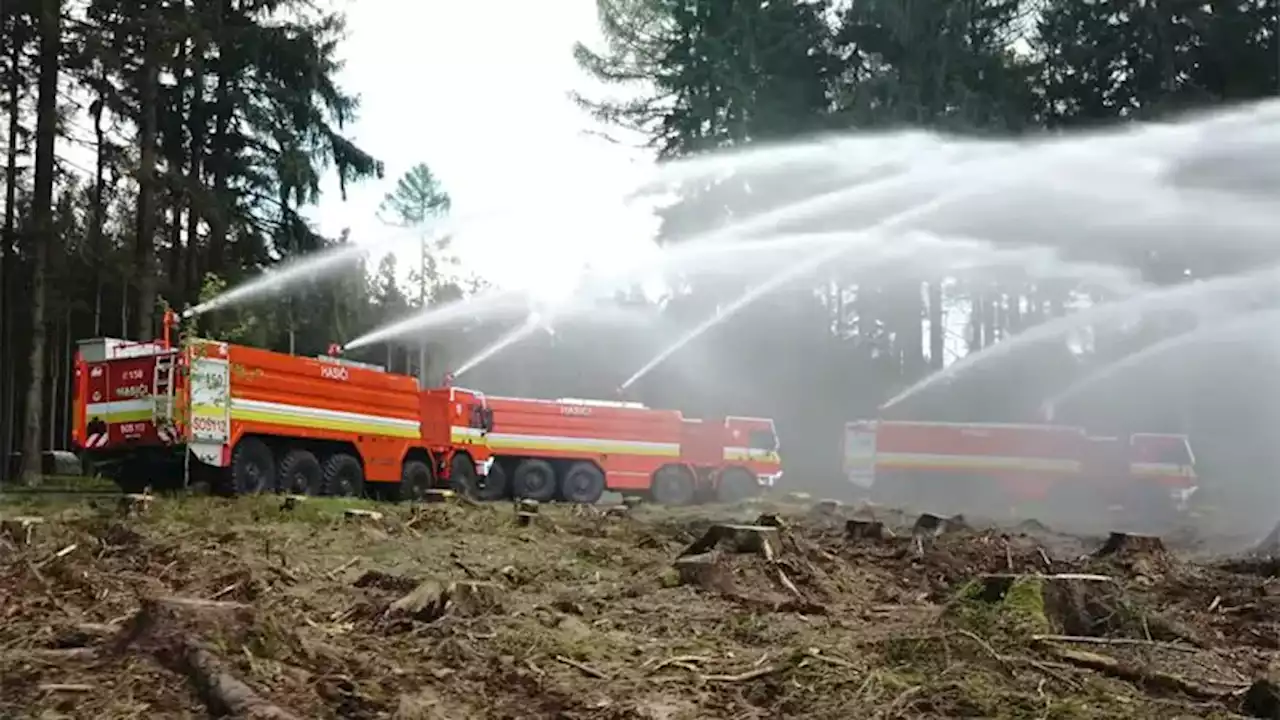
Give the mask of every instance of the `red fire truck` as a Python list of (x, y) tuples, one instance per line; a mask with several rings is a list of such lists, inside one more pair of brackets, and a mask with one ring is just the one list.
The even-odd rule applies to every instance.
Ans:
[(195, 340), (175, 348), (169, 334), (177, 318), (167, 312), (161, 341), (145, 342), (99, 339), (80, 342), (75, 361), (73, 440), (88, 464), (128, 489), (180, 485), (184, 478), (206, 482), (232, 493), (285, 492), (413, 497), (432, 485), (445, 484), (488, 500), (516, 494), (531, 499), (594, 502), (605, 489), (651, 495), (657, 502), (679, 504), (713, 493), (730, 500), (775, 482), (782, 470), (771, 420), (733, 417), (713, 422), (690, 420), (676, 412), (602, 401), (494, 398), (450, 384), (420, 391), (417, 379), (335, 356), (301, 357), (222, 342)]
[(193, 341), (178, 349), (171, 342), (170, 329), (177, 319), (167, 312), (164, 337), (156, 342), (131, 342), (108, 338), (81, 341), (76, 355), (72, 437), (90, 466), (118, 480), (125, 488), (170, 486), (186, 478), (208, 482), (232, 493), (285, 492), (414, 496), (437, 482), (464, 485), (487, 471), (492, 462), (482, 436), (491, 418), (483, 394), (458, 387), (421, 391), (413, 378), (329, 356), (300, 357), (217, 341)]
[(553, 400), (489, 397), (494, 426), (486, 438), (495, 461), (486, 478), (478, 482), (477, 495), (490, 500), (513, 495), (541, 501), (556, 499), (593, 504), (605, 490), (648, 495), (661, 504), (679, 505), (714, 496), (723, 501), (735, 500), (771, 485), (782, 475), (777, 440), (771, 419), (730, 417), (715, 422), (684, 418), (679, 411), (651, 409), (639, 403), (568, 398)]
[(1195, 461), (1186, 435), (1136, 434), (1126, 438), (1093, 437), (1080, 427), (1028, 424), (861, 421), (846, 424), (843, 467), (850, 482), (870, 490), (873, 497), (888, 504), (925, 505), (949, 512), (989, 513), (993, 508), (1013, 508), (1041, 504), (1058, 514), (1075, 514), (1122, 508), (1131, 517), (1151, 518), (1185, 506), (1196, 487)]

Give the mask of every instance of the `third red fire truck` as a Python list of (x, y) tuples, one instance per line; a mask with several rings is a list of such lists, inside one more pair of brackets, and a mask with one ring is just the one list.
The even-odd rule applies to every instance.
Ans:
[(1184, 508), (1197, 483), (1194, 458), (1186, 435), (1141, 433), (1125, 437), (1094, 437), (1079, 427), (1033, 424), (860, 421), (846, 424), (843, 465), (848, 479), (885, 503), (924, 505), (943, 511), (989, 512), (995, 509), (1025, 509), (1038, 504), (1054, 513), (1078, 515), (1109, 509), (1123, 509), (1129, 517), (1167, 517), (1170, 511)]

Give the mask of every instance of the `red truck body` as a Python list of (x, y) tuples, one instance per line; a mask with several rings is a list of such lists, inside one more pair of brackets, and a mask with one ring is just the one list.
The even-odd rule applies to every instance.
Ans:
[[(555, 400), (490, 397), (494, 429), (486, 436), (500, 474), (510, 481), (510, 488), (489, 487), (484, 492), (497, 498), (508, 493), (542, 501), (556, 498), (588, 503), (605, 490), (651, 495), (661, 503), (680, 504), (713, 495), (725, 500), (772, 485), (782, 473), (772, 420), (737, 417), (712, 422), (685, 418), (679, 411), (655, 409), (636, 403), (567, 398)], [(768, 445), (767, 450), (751, 451), (743, 446), (752, 432), (758, 445)]]
[(1132, 504), (1136, 498), (1164, 497), (1183, 504), (1196, 487), (1195, 460), (1185, 435), (1138, 433), (1127, 438), (1092, 437), (1080, 427), (1028, 424), (861, 421), (845, 425), (844, 470), (851, 483), (872, 489), (874, 495), (895, 500), (931, 499), (937, 503), (991, 507), (1002, 503), (1007, 507), (1070, 498), (1075, 505), (1091, 498), (1095, 505), (1110, 506)]
[[(565, 399), (487, 398), (482, 392), (449, 386), (421, 389), (416, 378), (330, 356), (302, 357), (223, 342), (194, 340), (177, 349), (166, 340), (138, 343), (109, 339), (83, 341), (76, 355), (72, 437), (89, 464), (127, 485), (172, 485), (184, 479), (206, 480), (237, 493), (278, 491), (332, 494), (413, 495), (441, 483), (490, 499), (510, 496), (594, 502), (604, 490), (652, 495), (661, 502), (688, 502), (733, 484), (740, 491), (771, 485), (782, 473), (772, 421), (738, 417), (705, 423), (684, 418), (681, 413), (629, 403)], [(701, 430), (689, 435), (691, 423)]]

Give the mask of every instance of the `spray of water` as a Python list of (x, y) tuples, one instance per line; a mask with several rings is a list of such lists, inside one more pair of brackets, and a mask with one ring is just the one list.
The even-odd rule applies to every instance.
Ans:
[(440, 306), (429, 308), (369, 332), (347, 343), (344, 348), (350, 350), (411, 335), (420, 335), (429, 331), (454, 326), (460, 323), (475, 320), (507, 318), (526, 314), (529, 310), (528, 292), (503, 290), (457, 300)]
[[(870, 165), (915, 166), (948, 157), (955, 159), (1005, 153), (1023, 144), (1007, 141), (981, 141), (953, 138), (922, 131), (897, 131), (893, 132), (824, 135), (799, 142), (764, 144), (707, 153), (662, 164), (648, 187), (642, 188), (641, 192), (653, 191), (664, 184), (675, 184), (737, 173), (772, 172), (792, 166), (819, 165), (857, 171)], [(1080, 148), (1098, 147), (1104, 154), (1131, 149), (1158, 148), (1165, 150), (1183, 145), (1197, 135), (1217, 131), (1259, 128), (1280, 117), (1280, 101), (1262, 101), (1233, 108), (1184, 114), (1176, 120), (1126, 124), (1071, 134), (1060, 138), (1042, 138), (1033, 142), (1038, 145), (1065, 144)]]
[[(367, 255), (386, 251), (410, 240), (419, 241), (421, 235), (400, 230), (391, 232), (387, 237), (365, 244), (346, 243), (284, 263), (280, 266), (265, 272), (258, 277), (228, 290), (205, 302), (183, 311), (183, 318), (194, 317), (210, 311), (237, 305), (277, 294), (301, 282), (319, 279), (346, 268)], [(446, 222), (440, 219), (422, 230), (427, 233), (436, 234), (446, 231)]]
[(624, 391), (686, 345), (713, 327), (731, 317), (764, 296), (835, 261), (848, 252), (869, 242), (880, 242), (883, 234), (936, 210), (940, 207), (965, 197), (968, 193), (952, 193), (936, 197), (925, 203), (908, 208), (885, 219), (869, 229), (852, 236), (848, 242), (838, 244), (820, 253), (816, 253), (790, 266), (762, 283), (751, 288), (729, 305), (690, 330), (644, 365), (622, 384), (618, 390)]
[(882, 410), (891, 408), (906, 400), (941, 384), (949, 382), (976, 367), (983, 366), (1048, 341), (1059, 341), (1064, 335), (1086, 326), (1107, 323), (1150, 310), (1213, 302), (1226, 303), (1238, 294), (1250, 292), (1280, 278), (1280, 266), (1273, 266), (1262, 270), (1146, 292), (1133, 297), (1101, 304), (1032, 328), (1012, 338), (966, 356), (944, 369), (925, 377), (882, 405)]
[(497, 340), (484, 348), (470, 358), (463, 362), (454, 373), (454, 377), (459, 377), (475, 368), (509, 347), (528, 337), (541, 328), (546, 327), (542, 315), (537, 312), (531, 312), (523, 323), (513, 330), (503, 335)]
[[(1132, 369), (1140, 367), (1153, 360), (1192, 345), (1240, 336), (1256, 337), (1253, 333), (1260, 329), (1274, 330), (1280, 322), (1280, 310), (1272, 310), (1248, 315), (1223, 325), (1194, 330), (1165, 339), (1098, 369), (1072, 384), (1044, 403), (1044, 415), (1051, 419), (1059, 406), (1099, 385)], [(1270, 333), (1265, 336), (1270, 340), (1274, 338)]]

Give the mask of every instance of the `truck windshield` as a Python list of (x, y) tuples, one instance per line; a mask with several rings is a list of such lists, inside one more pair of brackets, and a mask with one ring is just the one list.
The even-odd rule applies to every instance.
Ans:
[(754, 430), (749, 433), (748, 441), (750, 449), (757, 450), (776, 451), (778, 446), (776, 435), (772, 430)]

